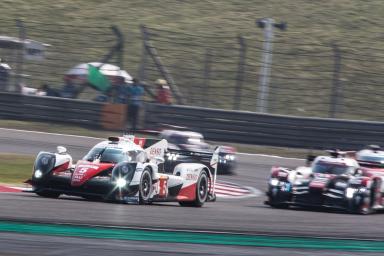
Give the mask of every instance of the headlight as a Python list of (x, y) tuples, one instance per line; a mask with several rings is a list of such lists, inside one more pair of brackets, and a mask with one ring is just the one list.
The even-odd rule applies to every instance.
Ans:
[(279, 184), (279, 180), (277, 179), (270, 179), (270, 185), (273, 186), (278, 186)]
[(355, 193), (356, 191), (357, 193), (357, 189), (353, 188), (349, 188), (351, 187), (347, 188), (345, 192), (345, 196), (349, 199), (353, 198), (353, 197)]
[(127, 181), (123, 178), (118, 178), (116, 181), (116, 186), (120, 188), (124, 187), (127, 183)]
[(225, 155), (225, 159), (228, 160), (232, 161), (236, 158), (235, 157), (234, 155), (227, 154), (229, 155)]
[(34, 177), (38, 179), (42, 177), (42, 171), (38, 169), (34, 172)]

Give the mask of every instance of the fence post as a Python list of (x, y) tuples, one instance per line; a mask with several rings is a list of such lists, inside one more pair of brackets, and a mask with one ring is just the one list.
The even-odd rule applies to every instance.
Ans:
[(331, 102), (330, 101), (329, 117), (331, 118), (335, 118), (338, 113), (340, 112), (343, 90), (342, 85), (340, 81), (341, 65), (341, 52), (339, 48), (336, 44), (332, 44), (332, 48), (334, 59), (334, 67), (332, 83)]
[(237, 75), (235, 89), (235, 93), (233, 109), (235, 110), (239, 110), (240, 109), (242, 93), (242, 89), (244, 80), (245, 69), (246, 49), (246, 45), (244, 37), (243, 37), (239, 35), (238, 37), (238, 41), (240, 46), (239, 53), (239, 58)]
[(124, 41), (124, 37), (123, 35), (117, 26), (113, 25), (111, 28), (117, 39), (117, 42), (110, 50), (101, 60), (102, 65), (97, 68), (101, 68), (103, 65), (104, 64), (109, 62), (112, 57), (116, 54), (119, 67), (122, 69), (123, 69), (123, 57)]
[(140, 25), (140, 29), (142, 36), (142, 41), (143, 39), (142, 46), (142, 52), (141, 61), (138, 72), (138, 77), (140, 81), (142, 81), (146, 80), (146, 70), (148, 62), (148, 56), (145, 44), (145, 42), (149, 41), (149, 35), (146, 30), (144, 26), (145, 25)]
[[(177, 103), (182, 105), (185, 104), (185, 101), (175, 82), (172, 77), (170, 73), (167, 69), (163, 64), (160, 57), (159, 56), (156, 49), (149, 40), (145, 40), (144, 43), (145, 48), (147, 52), (154, 62), (157, 68), (163, 77), (164, 77), (171, 89), (171, 90), (175, 96)], [(147, 29), (144, 25), (140, 28), (144, 31), (141, 33), (147, 33), (148, 35)]]
[(211, 51), (210, 49), (206, 49), (205, 57), (204, 70), (204, 77), (203, 88), (201, 88), (200, 92), (204, 93), (201, 96), (202, 102), (202, 106), (203, 106), (207, 107), (207, 103), (208, 101), (207, 96), (209, 95), (210, 85), (211, 72), (212, 56)]
[(18, 88), (18, 84), (21, 82), (21, 78), (24, 74), (23, 75), (24, 69), (24, 57), (25, 45), (24, 45), (26, 37), (26, 31), (24, 23), (22, 20), (16, 20), (16, 25), (18, 29), (18, 34), (20, 42), (21, 40), (22, 46), (22, 47), (17, 50), (17, 56), (16, 73), (14, 85), (15, 88)]

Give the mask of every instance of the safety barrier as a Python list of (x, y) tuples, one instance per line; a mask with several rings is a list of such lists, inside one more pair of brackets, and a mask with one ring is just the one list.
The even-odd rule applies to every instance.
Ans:
[[(166, 105), (147, 103), (145, 107), (145, 116), (144, 125), (146, 129), (160, 129), (169, 125), (178, 126), (203, 133), (207, 140), (275, 146), (322, 149), (332, 148), (349, 149), (358, 149), (368, 144), (383, 144), (384, 136), (384, 122), (360, 121), (320, 118), (297, 117), (278, 115), (262, 114), (244, 111), (233, 111), (186, 106)], [(66, 123), (119, 130), (123, 128), (125, 124), (126, 109), (124, 105), (107, 106), (108, 104), (79, 100), (50, 97), (28, 96), (11, 93), (0, 93), (0, 118), (7, 119), (45, 121)]]
[(6, 119), (25, 120), (60, 122), (80, 125), (97, 127), (101, 127), (101, 118), (102, 108), (104, 104), (95, 102), (80, 100), (52, 97), (28, 96), (12, 93), (0, 93), (0, 118)]
[(186, 106), (173, 106), (154, 104), (148, 104), (146, 107), (146, 114), (145, 123), (147, 128), (157, 129), (171, 125), (185, 127), (189, 129), (203, 133), (206, 139), (220, 141), (275, 146), (304, 148), (323, 149), (335, 148), (344, 149), (358, 149), (368, 144), (382, 144), (384, 137), (384, 123), (380, 122), (346, 120), (322, 118), (295, 117), (278, 115), (262, 114), (244, 111), (233, 111), (214, 109)]

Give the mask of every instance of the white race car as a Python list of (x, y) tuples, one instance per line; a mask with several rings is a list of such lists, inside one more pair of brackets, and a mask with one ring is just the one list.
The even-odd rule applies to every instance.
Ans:
[(80, 160), (72, 166), (72, 158), (67, 152), (65, 147), (59, 146), (57, 153), (39, 152), (34, 165), (32, 177), (29, 181), (35, 193), (45, 197), (58, 197), (62, 194), (80, 196), (90, 199), (100, 199), (139, 204), (148, 204), (154, 202), (167, 202), (174, 201), (183, 206), (193, 206), (200, 207), (207, 201), (215, 199), (215, 191), (216, 173), (219, 148), (213, 155), (210, 163), (215, 171), (211, 173), (210, 168), (200, 163), (182, 163), (175, 166), (173, 170), (164, 170), (163, 166), (165, 153), (168, 145), (166, 140), (158, 140), (139, 138), (132, 136), (125, 136), (121, 137), (111, 137), (107, 140), (97, 144)]

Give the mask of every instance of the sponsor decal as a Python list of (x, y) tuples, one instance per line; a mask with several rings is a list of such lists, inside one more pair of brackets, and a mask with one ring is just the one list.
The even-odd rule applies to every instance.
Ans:
[(162, 148), (150, 148), (149, 153), (151, 156), (160, 156), (162, 153)]
[(186, 180), (197, 180), (198, 178), (198, 174), (194, 174), (188, 173), (186, 175)]

